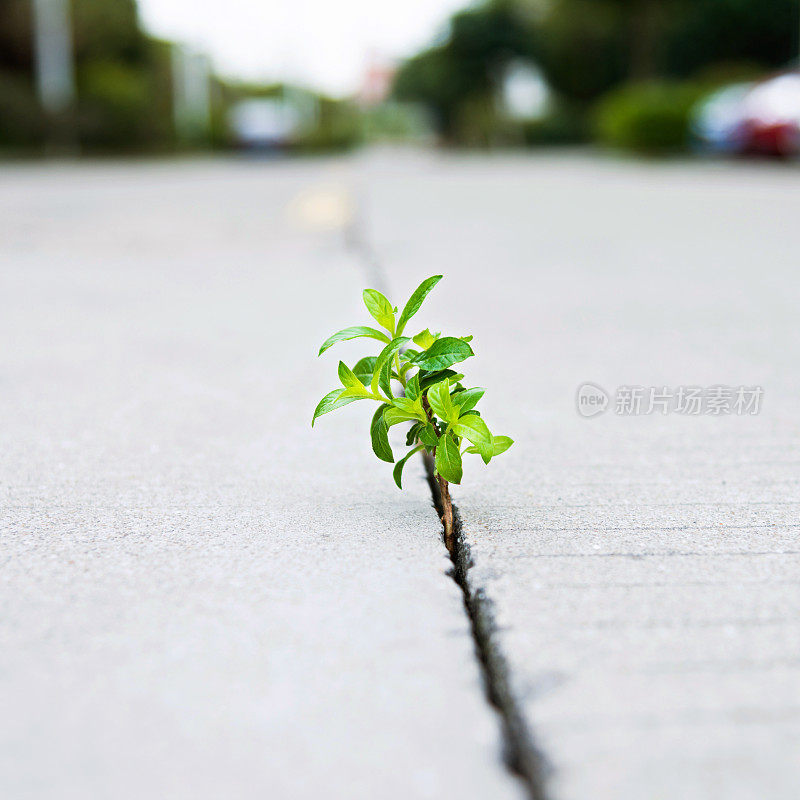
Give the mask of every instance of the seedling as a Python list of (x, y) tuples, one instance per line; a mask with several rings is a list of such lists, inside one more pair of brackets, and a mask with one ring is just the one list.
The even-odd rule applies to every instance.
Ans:
[[(314, 411), (312, 426), (318, 417), (359, 400), (371, 400), (379, 404), (372, 418), (370, 432), (373, 451), (380, 460), (395, 464), (393, 474), (396, 485), (402, 489), (402, 472), (407, 461), (416, 453), (424, 451), (432, 458), (441, 496), (446, 545), (452, 550), (454, 536), (452, 507), (448, 483), (460, 484), (462, 479), (462, 455), (478, 454), (486, 464), (514, 444), (508, 436), (493, 436), (476, 407), (486, 390), (482, 388), (464, 388), (464, 375), (451, 368), (474, 355), (470, 343), (472, 336), (454, 337), (423, 330), (412, 337), (403, 336), (405, 328), (442, 276), (436, 275), (424, 280), (411, 296), (398, 319), (397, 311), (382, 293), (371, 288), (363, 291), (365, 307), (383, 330), (362, 326), (346, 328), (332, 335), (320, 347), (319, 356), (338, 342), (358, 338), (373, 338), (384, 345), (379, 355), (363, 357), (351, 368), (340, 360), (337, 373), (343, 386), (324, 396)], [(396, 462), (388, 438), (389, 427), (410, 422), (405, 445), (411, 449)]]

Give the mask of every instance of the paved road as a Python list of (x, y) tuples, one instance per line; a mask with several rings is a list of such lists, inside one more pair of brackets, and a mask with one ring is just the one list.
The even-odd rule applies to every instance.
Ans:
[[(484, 470), (480, 462), (466, 470), (465, 486), (455, 491), (475, 563), (469, 579), (493, 601), (500, 643), (537, 744), (550, 762), (549, 794), (567, 800), (591, 798), (794, 798), (800, 785), (800, 427), (800, 326), (800, 172), (767, 165), (647, 165), (563, 158), (501, 158), (410, 159), (372, 165), (369, 191), (373, 237), (395, 285), (410, 285), (423, 271), (447, 274), (422, 323), (475, 334), (476, 359), (467, 363), (474, 384), (488, 387), (485, 415), (497, 432), (514, 436), (517, 446)], [(619, 386), (760, 385), (765, 391), (759, 416), (617, 415), (614, 408), (591, 420), (576, 414), (575, 389), (593, 380), (612, 395)]]
[[(320, 396), (336, 386), (336, 358), (314, 359), (321, 339), (358, 318), (363, 274), (339, 232), (304, 231), (291, 224), (293, 202), (321, 183), (341, 184), (341, 167), (318, 161), (303, 164), (234, 162), (6, 169), (0, 177), (0, 669), (0, 796), (9, 800), (87, 798), (407, 798), (520, 797), (518, 786), (500, 765), (497, 723), (485, 702), (459, 589), (446, 575), (448, 564), (420, 464), (408, 470), (408, 492), (400, 493), (368, 450), (368, 411), (325, 418), (311, 432), (310, 414)], [(310, 219), (317, 227), (337, 220), (323, 193)]]
[[(233, 162), (6, 169), (0, 177), (0, 525), (0, 714), (0, 794), (17, 798), (130, 797), (522, 797), (522, 788), (502, 767), (497, 719), (483, 699), (470, 633), (418, 464), (410, 468), (407, 492), (399, 494), (366, 445), (366, 412), (355, 405), (308, 428), (309, 408), (334, 384), (335, 356), (312, 360), (320, 338), (361, 318), (358, 295), (371, 251), (393, 296), (402, 296), (427, 274), (446, 273), (419, 322), (477, 336), (469, 376), (487, 388), (486, 419), (518, 444), (489, 468), (471, 464), (456, 494), (475, 564), (469, 582), (491, 600), (514, 691), (550, 771), (545, 788), (551, 798), (794, 798), (800, 779), (800, 584), (798, 580), (798, 308), (799, 174), (771, 167), (621, 164), (569, 156), (493, 158), (374, 153), (336, 162)], [(573, 395), (583, 380), (613, 391), (620, 385), (762, 385), (766, 394), (760, 416), (578, 416)], [(343, 246), (341, 191), (354, 198), (364, 250)]]

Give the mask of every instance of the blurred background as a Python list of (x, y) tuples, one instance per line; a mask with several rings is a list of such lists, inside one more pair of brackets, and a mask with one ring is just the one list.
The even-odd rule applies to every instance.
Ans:
[(701, 153), (792, 157), (800, 152), (799, 0), (500, 0), (464, 7), (456, 0), (378, 5), (359, 0), (333, 4), (304, 0), (286, 5), (247, 0), (200, 4), (179, 0), (63, 0), (0, 0), (0, 154), (7, 156), (149, 154), (232, 149), (297, 153), (341, 150), (376, 141), (436, 143), (455, 147), (506, 148), (589, 145), (645, 154)]

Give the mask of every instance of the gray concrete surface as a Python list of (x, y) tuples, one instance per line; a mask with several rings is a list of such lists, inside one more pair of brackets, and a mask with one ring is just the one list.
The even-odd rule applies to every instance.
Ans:
[[(447, 275), (418, 321), (459, 334), (474, 333), (476, 358), (466, 363), (471, 384), (489, 387), (483, 403), (490, 427), (517, 440), (513, 449), (486, 468), (477, 460), (465, 468), (465, 485), (454, 490), (476, 563), (469, 580), (491, 598), (511, 676), (539, 746), (551, 764), (548, 793), (559, 800), (794, 799), (800, 786), (800, 522), (799, 328), (800, 171), (781, 165), (624, 163), (575, 157), (396, 157), (366, 159), (361, 169), (372, 239), (394, 286), (406, 289), (427, 273)], [(766, 394), (760, 416), (695, 417), (663, 416), (580, 418), (575, 409), (575, 388), (586, 380), (612, 391), (619, 385), (762, 385)]]
[[(314, 360), (321, 338), (360, 319), (361, 272), (338, 233), (293, 228), (288, 212), (299, 193), (349, 178), (335, 162), (233, 162), (3, 167), (0, 176), (0, 726), (0, 796), (10, 800), (86, 798), (498, 798), (520, 797), (519, 788), (500, 765), (497, 722), (484, 702), (459, 590), (445, 575), (448, 565), (420, 465), (409, 465), (406, 493), (394, 489), (390, 467), (374, 460), (367, 439), (370, 411), (355, 404), (309, 428), (310, 414), (319, 397), (336, 385), (336, 353)], [(324, 204), (311, 216), (317, 227), (332, 219)], [(360, 350), (357, 345), (339, 351), (350, 360)]]
[[(418, 464), (410, 465), (402, 495), (366, 444), (369, 411), (355, 404), (309, 428), (310, 408), (335, 382), (336, 351), (314, 361), (320, 338), (362, 318), (363, 263), (342, 245), (343, 190), (356, 199), (363, 238), (377, 256), (397, 303), (423, 276), (446, 273), (418, 323), (476, 336), (470, 380), (489, 389), (482, 405), (494, 431), (515, 437), (515, 447), (487, 468), (475, 459), (455, 493), (475, 561), (469, 580), (491, 598), (515, 693), (551, 770), (546, 789), (554, 800), (795, 798), (800, 780), (800, 552), (797, 515), (800, 494), (798, 210), (798, 169), (769, 165), (631, 164), (579, 157), (444, 156), (378, 152), (339, 161), (4, 167), (0, 179), (0, 696), (0, 795), (16, 798), (269, 797), (505, 798), (521, 794), (500, 763), (497, 723), (483, 699), (467, 624)], [(761, 384), (766, 394), (759, 417), (578, 417), (574, 391), (585, 380), (613, 391), (618, 385)], [(361, 353), (353, 342), (339, 351), (347, 361)]]

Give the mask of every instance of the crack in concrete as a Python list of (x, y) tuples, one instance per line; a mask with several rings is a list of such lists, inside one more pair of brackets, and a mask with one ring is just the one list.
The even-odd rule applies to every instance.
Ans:
[[(496, 638), (497, 627), (492, 610), (492, 602), (481, 588), (475, 588), (469, 578), (469, 571), (473, 565), (469, 545), (465, 537), (458, 508), (453, 504), (455, 535), (453, 549), (448, 551), (453, 567), (449, 575), (459, 587), (462, 593), (465, 610), (469, 619), (476, 656), (480, 666), (486, 699), (499, 717), (503, 744), (503, 760), (508, 770), (520, 780), (530, 800), (547, 800), (546, 779), (551, 770), (542, 752), (537, 748), (518, 700), (511, 687), (509, 667)], [(434, 476), (432, 459), (426, 454), (422, 454), (435, 509), (441, 518), (443, 513), (439, 485)]]
[[(530, 800), (548, 800), (545, 784), (550, 769), (544, 756), (536, 746), (518, 701), (511, 688), (509, 667), (496, 639), (497, 628), (492, 611), (492, 603), (481, 588), (474, 589), (468, 576), (472, 563), (469, 546), (464, 536), (461, 520), (457, 507), (453, 503), (453, 514), (455, 537), (452, 550), (448, 550), (453, 567), (448, 574), (461, 590), (466, 613), (468, 617), (476, 656), (479, 663), (486, 699), (498, 716), (501, 730), (504, 765), (520, 782)], [(372, 287), (387, 293), (387, 281), (381, 262), (364, 231), (363, 219), (359, 216), (353, 219), (345, 232), (344, 244), (347, 251), (354, 254)], [(434, 475), (433, 460), (427, 453), (422, 453), (434, 507), (441, 521), (443, 513), (439, 485)], [(443, 525), (442, 540), (446, 546)]]

